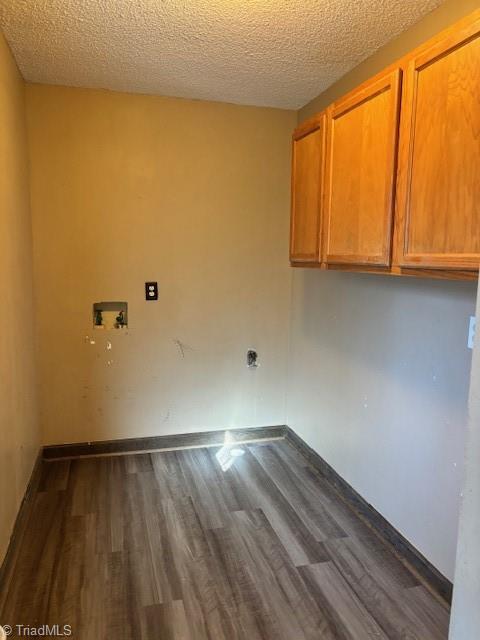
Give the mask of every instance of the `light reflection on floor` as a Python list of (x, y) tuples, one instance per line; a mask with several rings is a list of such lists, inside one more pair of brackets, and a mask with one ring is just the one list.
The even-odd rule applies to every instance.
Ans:
[(233, 444), (226, 444), (216, 453), (216, 457), (221, 467), (222, 471), (226, 472), (230, 467), (234, 464), (235, 460), (244, 455), (244, 450), (237, 445)]

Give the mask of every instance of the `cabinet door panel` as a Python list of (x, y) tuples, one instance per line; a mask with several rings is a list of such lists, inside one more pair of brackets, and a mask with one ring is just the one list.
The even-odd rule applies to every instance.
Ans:
[(321, 114), (310, 120), (295, 131), (293, 135), (292, 146), (292, 192), (291, 225), (290, 258), (292, 262), (321, 262), (320, 249), (321, 216), (324, 163), (325, 131), (325, 115)]
[(400, 171), (398, 190), (398, 234), (397, 261), (402, 266), (418, 266), (455, 269), (478, 268), (480, 258), (480, 20), (465, 29), (453, 33), (410, 61), (407, 69), (401, 130)]
[(329, 113), (327, 128), (327, 155), (325, 201), (325, 258), (327, 263), (389, 266), (391, 257), (392, 231), (399, 109), (400, 78), (402, 73), (398, 70), (367, 83), (358, 90), (332, 106)]

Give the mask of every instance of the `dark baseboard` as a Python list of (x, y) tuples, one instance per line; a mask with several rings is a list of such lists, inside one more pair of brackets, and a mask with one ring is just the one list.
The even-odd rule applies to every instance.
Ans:
[[(40, 449), (33, 467), (31, 475), (22, 501), (16, 518), (5, 557), (0, 568), (0, 595), (7, 592), (6, 585), (9, 580), (14, 563), (16, 553), (21, 543), (29, 517), (33, 497), (37, 491), (41, 479), (43, 459), (42, 458), (42, 450)], [(0, 611), (2, 604), (2, 599), (0, 596)]]
[(430, 587), (444, 599), (447, 603), (451, 604), (453, 584), (442, 574), (398, 531), (370, 504), (347, 483), (327, 462), (308, 445), (290, 428), (285, 427), (285, 438), (297, 448), (317, 472), (336, 488), (346, 502), (350, 504), (386, 542), (393, 546), (398, 554), (428, 583)]
[(227, 433), (231, 435), (235, 441), (240, 442), (257, 439), (264, 439), (281, 438), (285, 436), (286, 427), (282, 425), (246, 428), (236, 428), (225, 430), (190, 433), (106, 441), (102, 441), (46, 446), (43, 450), (43, 456), (45, 460), (69, 457), (77, 457), (89, 455), (98, 455), (128, 453), (144, 451), (186, 447), (207, 446), (219, 445), (223, 444)]

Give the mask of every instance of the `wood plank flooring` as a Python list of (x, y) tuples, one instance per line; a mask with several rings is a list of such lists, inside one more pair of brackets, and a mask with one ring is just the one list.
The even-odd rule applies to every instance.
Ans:
[(244, 455), (226, 457), (225, 472), (220, 464), (217, 447), (124, 456), (89, 458), (44, 463), (43, 475), (31, 509), (28, 528), (15, 556), (13, 569), (0, 595), (0, 624), (39, 626), (46, 624), (70, 625), (76, 640), (368, 640), (438, 640), (447, 639), (449, 611), (392, 552), (286, 440), (237, 446)]

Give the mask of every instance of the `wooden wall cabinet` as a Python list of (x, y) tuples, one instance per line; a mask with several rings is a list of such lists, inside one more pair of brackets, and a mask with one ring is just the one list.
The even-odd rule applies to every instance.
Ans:
[(290, 259), (292, 263), (321, 263), (321, 240), (322, 206), (324, 171), (325, 141), (325, 114), (322, 113), (309, 120), (295, 130), (292, 139), (292, 189)]
[(399, 266), (453, 269), (477, 269), (480, 262), (480, 19), (462, 28), (452, 30), (426, 50), (413, 57), (406, 66), (399, 163), (396, 261)]
[(359, 271), (374, 271), (396, 275), (473, 279), (477, 277), (480, 263), (480, 10), (440, 34), (327, 108), (325, 112), (295, 130), (293, 151), (291, 261), (294, 266), (321, 266), (325, 268)]
[(401, 73), (399, 68), (389, 73), (366, 83), (328, 109), (327, 124), (327, 146), (324, 223), (324, 256), (326, 264), (349, 264), (389, 266), (391, 258), (394, 198)]

